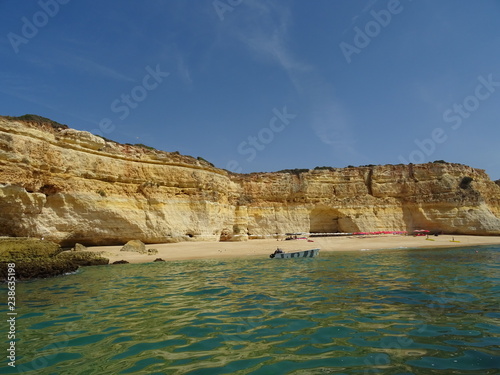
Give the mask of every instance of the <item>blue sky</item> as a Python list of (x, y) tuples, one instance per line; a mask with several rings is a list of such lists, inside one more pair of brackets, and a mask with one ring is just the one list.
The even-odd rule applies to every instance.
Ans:
[(244, 173), (321, 166), (343, 167), (349, 165), (416, 163), (438, 160), (461, 163), (484, 169), (494, 179), (500, 178), (500, 24), (500, 2), (495, 0), (390, 0), (348, 1), (314, 0), (237, 0), (101, 1), (51, 0), (31, 1), (3, 0), (0, 4), (0, 114), (15, 116), (33, 113), (124, 143), (142, 143), (159, 149), (206, 158), (218, 167)]

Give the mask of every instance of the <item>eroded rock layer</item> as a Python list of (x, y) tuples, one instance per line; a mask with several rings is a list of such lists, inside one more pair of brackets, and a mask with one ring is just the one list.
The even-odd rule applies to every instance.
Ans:
[(484, 171), (457, 164), (435, 163), (416, 165), (394, 165), (312, 170), (304, 172), (260, 173), (237, 175), (214, 167), (204, 160), (142, 147), (118, 144), (82, 131), (0, 117), (0, 236), (42, 237), (63, 244), (120, 244), (135, 239), (148, 243), (171, 242), (185, 240), (244, 240), (248, 237), (290, 232), (344, 232), (427, 229), (459, 234), (500, 234), (500, 186), (491, 181)]

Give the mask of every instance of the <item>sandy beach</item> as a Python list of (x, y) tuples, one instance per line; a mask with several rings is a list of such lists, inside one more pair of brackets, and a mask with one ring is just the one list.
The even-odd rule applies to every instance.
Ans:
[(134, 252), (120, 251), (123, 246), (111, 246), (89, 247), (87, 251), (96, 251), (103, 252), (103, 256), (109, 258), (111, 263), (121, 260), (125, 260), (131, 263), (140, 263), (151, 262), (158, 258), (165, 260), (212, 259), (243, 257), (262, 257), (267, 258), (278, 246), (285, 251), (303, 250), (316, 248), (320, 248), (322, 252), (347, 251), (363, 251), (387, 249), (414, 248), (452, 247), (500, 244), (500, 236), (481, 236), (457, 235), (423, 236), (416, 237), (410, 236), (388, 235), (384, 236), (362, 236), (310, 238), (315, 242), (304, 240), (278, 241), (274, 239), (259, 239), (242, 242), (211, 242), (193, 241), (164, 244), (147, 244), (146, 249), (157, 249), (158, 253), (153, 255), (141, 254)]

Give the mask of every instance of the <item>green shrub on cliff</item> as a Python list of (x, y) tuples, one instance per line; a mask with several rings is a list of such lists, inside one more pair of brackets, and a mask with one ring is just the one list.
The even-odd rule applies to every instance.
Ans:
[(154, 147), (148, 146), (144, 144), (138, 143), (137, 144), (133, 144), (133, 146), (144, 148), (150, 150), (157, 150)]
[(473, 178), (468, 176), (464, 177), (463, 177), (459, 185), (461, 189), (468, 189), (470, 187), (473, 180)]
[(58, 122), (52, 120), (38, 115), (30, 114), (24, 114), (26, 115), (16, 117), (6, 116), (4, 117), (10, 120), (15, 120), (32, 123), (35, 123), (39, 125), (46, 124), (50, 125), (52, 128), (56, 129), (60, 128), (62, 129), (66, 129), (70, 128), (67, 125), (58, 123)]
[(316, 170), (323, 170), (334, 171), (335, 169), (334, 167), (324, 166), (317, 166), (313, 169)]
[(198, 156), (197, 159), (198, 160), (207, 164), (213, 167), (214, 167), (216, 166), (212, 163), (208, 161), (202, 157)]

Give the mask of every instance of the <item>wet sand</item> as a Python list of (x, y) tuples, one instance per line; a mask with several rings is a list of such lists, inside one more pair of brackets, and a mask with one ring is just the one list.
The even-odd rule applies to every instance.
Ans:
[(411, 236), (389, 235), (377, 236), (359, 236), (310, 238), (315, 242), (309, 242), (305, 240), (277, 241), (276, 239), (259, 239), (242, 242), (214, 242), (192, 241), (164, 244), (147, 244), (146, 249), (157, 249), (159, 253), (152, 255), (120, 251), (122, 246), (89, 247), (88, 251), (101, 251), (105, 257), (109, 258), (111, 263), (121, 260), (125, 260), (131, 263), (140, 263), (151, 262), (158, 258), (165, 260), (212, 259), (243, 257), (252, 257), (267, 258), (278, 246), (287, 252), (297, 250), (320, 248), (322, 252), (347, 251), (363, 251), (387, 249), (414, 248), (452, 247), (500, 244), (500, 236), (479, 236), (459, 235), (423, 236), (415, 237)]

